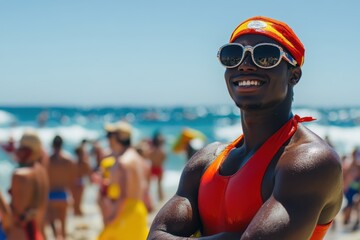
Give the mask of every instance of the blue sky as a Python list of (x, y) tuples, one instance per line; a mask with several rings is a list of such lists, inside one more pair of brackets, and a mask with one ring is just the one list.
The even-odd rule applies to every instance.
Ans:
[(360, 49), (360, 26), (359, 1), (327, 1), (323, 0), (287, 1), (274, 0), (270, 1), (234, 1), (189, 0), (175, 1), (163, 0), (155, 1), (138, 0), (126, 1), (63, 0), (53, 1), (47, 0), (29, 1), (5, 0), (0, 2), (0, 105), (12, 104), (21, 105), (79, 105), (83, 106), (120, 105), (194, 105), (233, 104), (227, 92), (223, 76), (224, 70), (217, 61), (216, 54), (219, 47), (227, 42), (232, 31), (238, 24), (247, 18), (257, 15), (263, 15), (284, 21), (290, 25), (305, 45), (306, 52), (302, 78), (295, 90), (295, 105), (326, 106), (354, 106), (359, 104), (360, 78), (358, 77)]

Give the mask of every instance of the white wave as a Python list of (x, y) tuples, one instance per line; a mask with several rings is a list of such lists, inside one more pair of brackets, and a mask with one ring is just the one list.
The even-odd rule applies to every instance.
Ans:
[(352, 151), (354, 147), (359, 146), (360, 146), (360, 127), (347, 127), (327, 126), (315, 124), (308, 124), (310, 125), (306, 126), (318, 135), (323, 138), (326, 136), (328, 136), (333, 144), (338, 153), (342, 155), (344, 154), (348, 154)]
[[(56, 135), (60, 135), (64, 140), (68, 144), (76, 145), (80, 143), (84, 139), (96, 139), (100, 136), (98, 131), (88, 129), (79, 125), (73, 125), (71, 126), (62, 126), (51, 128), (46, 127), (42, 128), (35, 128), (34, 130), (38, 133), (40, 138), (45, 146), (49, 146), (51, 142)], [(5, 128), (0, 128), (0, 141), (3, 142), (8, 141), (9, 137), (13, 137), (16, 142), (19, 141), (22, 135), (30, 127), (22, 126), (17, 127)]]
[(222, 142), (229, 142), (235, 140), (238, 136), (242, 134), (242, 127), (240, 123), (237, 123), (237, 124), (225, 126), (224, 125), (220, 127), (216, 127), (214, 131), (215, 137), (216, 140)]
[[(307, 123), (306, 126), (315, 133), (324, 139), (327, 135), (333, 144), (338, 153), (342, 155), (347, 154), (352, 151), (355, 146), (360, 146), (360, 127), (349, 127), (327, 126), (321, 125), (313, 123)], [(242, 128), (240, 122), (239, 124), (231, 125), (223, 127), (218, 127), (214, 129), (215, 134), (215, 138), (223, 142), (229, 142), (237, 138), (242, 132)]]
[(15, 116), (5, 111), (1, 110), (0, 111), (0, 125), (9, 125), (15, 122), (16, 120)]

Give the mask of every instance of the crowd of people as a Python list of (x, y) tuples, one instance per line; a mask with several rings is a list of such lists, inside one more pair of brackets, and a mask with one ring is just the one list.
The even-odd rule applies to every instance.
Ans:
[[(93, 199), (98, 205), (102, 218), (103, 228), (97, 239), (101, 240), (116, 239), (120, 236), (124, 239), (146, 239), (148, 232), (148, 214), (154, 211), (154, 202), (161, 202), (164, 198), (164, 191), (162, 186), (163, 166), (167, 158), (164, 148), (165, 139), (160, 132), (156, 132), (153, 137), (144, 139), (136, 145), (132, 143), (132, 126), (123, 120), (112, 124), (106, 124), (104, 128), (107, 140), (107, 146), (103, 146), (97, 141), (83, 140), (74, 150), (73, 155), (64, 149), (64, 139), (59, 135), (54, 136), (49, 153), (45, 151), (45, 147), (36, 131), (28, 130), (24, 132), (18, 143), (10, 138), (8, 143), (2, 145), (2, 149), (8, 153), (17, 164), (12, 176), (9, 191), (10, 199), (8, 203), (4, 196), (0, 194), (0, 239), (32, 240), (51, 239), (66, 239), (68, 234), (66, 229), (69, 209), (73, 212), (74, 216), (83, 216), (82, 206), (84, 190), (87, 183), (96, 184), (98, 190), (97, 199)], [(150, 186), (152, 178), (157, 181), (157, 196), (150, 194)], [(51, 237), (45, 230), (48, 225), (52, 231)], [(90, 144), (91, 150), (87, 150)], [(91, 157), (96, 161), (90, 161)]]

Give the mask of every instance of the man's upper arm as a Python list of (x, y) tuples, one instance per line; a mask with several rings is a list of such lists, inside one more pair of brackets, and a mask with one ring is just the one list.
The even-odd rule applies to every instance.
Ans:
[(198, 191), (201, 177), (205, 168), (210, 161), (215, 158), (215, 154), (218, 144), (213, 144), (196, 153), (186, 165), (182, 173), (176, 194), (164, 205), (155, 218), (151, 227), (148, 239), (172, 239), (171, 236), (177, 236), (188, 237), (200, 229), (200, 220), (197, 203)]
[[(241, 239), (306, 239), (310, 237), (314, 229), (318, 223), (325, 224), (331, 221), (339, 210), (342, 196), (341, 191), (341, 166), (336, 155), (328, 151), (319, 151), (315, 148), (309, 148), (306, 153), (289, 156), (296, 160), (284, 159), (291, 162), (291, 164), (286, 163), (278, 169), (276, 173), (274, 190), (270, 198), (262, 206), (248, 227)], [(327, 209), (325, 213), (324, 209)]]

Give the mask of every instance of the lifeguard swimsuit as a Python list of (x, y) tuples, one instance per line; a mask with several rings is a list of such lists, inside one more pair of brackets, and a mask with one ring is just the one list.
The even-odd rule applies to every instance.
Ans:
[[(207, 169), (201, 178), (198, 197), (198, 201), (199, 211), (203, 227), (203, 236), (213, 235), (222, 232), (235, 232), (244, 231), (263, 204), (261, 193), (261, 187), (263, 178), (269, 164), (284, 143), (290, 139), (297, 129), (298, 122), (312, 121), (314, 119), (310, 117), (301, 118), (295, 115), (263, 144), (246, 163), (243, 167), (238, 170), (235, 174), (227, 176), (220, 175), (219, 169), (231, 150), (237, 147), (243, 139), (243, 135), (227, 146), (222, 152)], [(325, 225), (317, 225), (312, 235), (311, 240), (316, 240), (323, 239), (332, 222)]]

